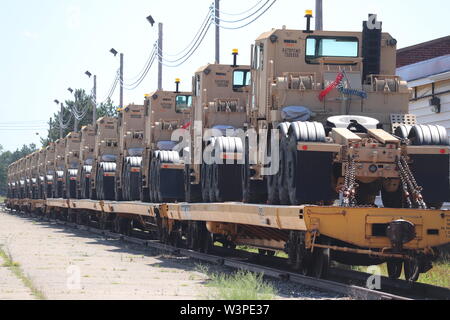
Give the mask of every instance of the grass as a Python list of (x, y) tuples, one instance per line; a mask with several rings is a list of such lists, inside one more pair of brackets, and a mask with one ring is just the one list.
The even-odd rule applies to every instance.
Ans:
[[(431, 270), (425, 274), (421, 274), (419, 278), (418, 282), (422, 283), (441, 287), (450, 288), (450, 260), (446, 259), (446, 260), (435, 262)], [(388, 265), (384, 264), (380, 266), (381, 272), (383, 276), (388, 276), (387, 267)], [(354, 267), (351, 269), (358, 271), (367, 272), (367, 267)], [(402, 272), (401, 278), (404, 279), (404, 273)]]
[(19, 263), (13, 261), (12, 257), (5, 252), (1, 246), (0, 247), (0, 256), (4, 261), (3, 267), (7, 267), (18, 279), (22, 281), (25, 286), (30, 289), (31, 293), (39, 300), (46, 300), (46, 297), (43, 292), (36, 288), (32, 281), (26, 276), (21, 268)]
[(6, 197), (2, 196), (0, 196), (0, 204), (4, 203), (6, 199)]
[(211, 273), (207, 267), (203, 266), (197, 266), (198, 271), (202, 273), (207, 274), (210, 279), (207, 284), (210, 289), (207, 294), (207, 299), (212, 300), (273, 300), (277, 294), (276, 290), (272, 285), (265, 281), (264, 282), (263, 274), (257, 274), (250, 272), (240, 270), (232, 274), (216, 273)]

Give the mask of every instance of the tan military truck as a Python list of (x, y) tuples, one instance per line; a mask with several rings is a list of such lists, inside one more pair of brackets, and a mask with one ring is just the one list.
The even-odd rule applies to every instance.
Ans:
[(77, 197), (80, 199), (89, 199), (90, 197), (91, 173), (94, 160), (94, 154), (96, 134), (95, 127), (91, 125), (87, 125), (81, 129), (81, 136), (79, 166), (78, 174), (77, 179)]
[(17, 185), (18, 197), (19, 199), (23, 199), (25, 196), (25, 179), (23, 175), (23, 171), (24, 171), (23, 167), (26, 159), (22, 158), (21, 159), (17, 161), (17, 173), (16, 171), (17, 177)]
[(183, 201), (185, 197), (184, 192), (184, 165), (181, 161), (180, 152), (174, 149), (178, 143), (172, 140), (173, 131), (184, 128), (188, 128), (190, 120), (190, 112), (192, 104), (192, 93), (188, 92), (179, 92), (179, 86), (180, 82), (177, 78), (176, 83), (177, 87), (175, 91), (156, 91), (146, 96), (144, 108), (145, 112), (145, 150), (143, 156), (141, 172), (142, 179), (141, 196), (142, 201), (157, 203), (177, 201)]
[[(272, 136), (258, 136), (265, 142), (267, 153), (261, 146), (245, 143), (245, 158), (249, 159), (253, 154), (261, 155), (243, 165), (243, 197), (245, 202), (266, 202), (287, 205), (338, 205), (344, 208), (359, 206), (375, 207), (375, 197), (381, 193), (384, 206), (388, 208), (439, 208), (450, 198), (449, 185), (449, 148), (448, 137), (444, 128), (436, 125), (417, 125), (414, 116), (408, 114), (409, 91), (406, 83), (396, 76), (396, 39), (381, 30), (382, 24), (371, 16), (368, 22), (364, 22), (362, 32), (341, 32), (282, 29), (274, 29), (261, 35), (254, 44), (252, 58), (252, 86), (248, 111), (248, 132), (268, 129)], [(312, 275), (312, 265), (320, 266), (314, 270), (321, 273), (320, 264), (330, 260), (331, 248), (335, 245), (353, 248), (352, 243), (337, 243), (324, 236), (308, 232), (291, 231), (286, 246), (291, 264), (302, 273)], [(377, 216), (370, 216), (364, 234), (371, 239), (389, 237), (393, 246), (385, 252), (402, 253), (404, 245), (414, 239), (416, 224), (405, 220), (388, 221)], [(429, 270), (431, 265), (428, 257), (417, 261), (387, 259), (389, 274), (393, 279), (400, 276), (403, 265), (406, 279), (417, 280), (418, 275)], [(373, 264), (373, 258), (338, 251), (333, 251), (333, 260), (343, 263)], [(260, 232), (248, 237), (265, 237)], [(259, 192), (265, 184), (267, 194)], [(371, 250), (371, 248), (356, 248), (362, 250)], [(312, 18), (310, 12), (305, 17)], [(317, 225), (323, 223), (317, 219)]]
[(73, 199), (77, 198), (77, 179), (80, 163), (79, 159), (80, 155), (81, 133), (71, 132), (66, 136), (65, 141), (65, 157), (64, 180), (64, 189), (63, 193), (65, 198), (69, 199)]
[(90, 199), (95, 200), (115, 200), (115, 177), (117, 157), (119, 153), (118, 140), (118, 122), (117, 118), (103, 117), (98, 120), (96, 126), (96, 137), (94, 153), (94, 163), (92, 167), (91, 178), (91, 182)]
[(25, 199), (28, 197), (27, 188), (27, 171), (28, 159), (29, 158), (25, 157), (20, 160), (19, 172), (20, 176), (20, 191), (21, 199)]
[(119, 154), (117, 158), (115, 182), (115, 197), (117, 201), (131, 201), (140, 200), (141, 170), (142, 157), (144, 152), (144, 127), (145, 123), (144, 110), (144, 106), (140, 105), (130, 105), (119, 111), (118, 118), (118, 132)]
[(64, 184), (65, 162), (65, 138), (62, 139), (58, 139), (55, 143), (55, 159), (54, 166), (55, 174), (54, 176), (55, 180), (53, 186), (53, 198), (64, 198)]
[(25, 181), (24, 188), (24, 198), (29, 199), (30, 199), (31, 195), (32, 182), (31, 181), (31, 173), (32, 155), (30, 154), (25, 157), (25, 159), (23, 171), (24, 183)]
[[(237, 133), (239, 129), (243, 129), (246, 119), (246, 115), (249, 98), (249, 86), (251, 78), (250, 66), (236, 64), (238, 50), (233, 50), (234, 60), (233, 65), (208, 64), (196, 71), (193, 81), (193, 97), (192, 124), (190, 128), (191, 142), (189, 160), (186, 166), (185, 178), (186, 200), (190, 202), (202, 201), (207, 202), (240, 201), (242, 196), (241, 171), (243, 150), (242, 140)], [(205, 152), (207, 148), (212, 150), (209, 154)], [(209, 155), (211, 155), (211, 159), (206, 159)]]
[(38, 162), (37, 175), (38, 195), (38, 199), (45, 199), (45, 177), (46, 173), (45, 168), (46, 154), (46, 150), (45, 148), (41, 148), (38, 153)]
[[(248, 127), (256, 130), (265, 129), (280, 129), (280, 151), (278, 155), (271, 154), (272, 163), (263, 163), (261, 158), (244, 166), (244, 199), (249, 202), (258, 200), (254, 191), (258, 185), (267, 184), (268, 202), (295, 205), (305, 203), (332, 203), (340, 197), (343, 204), (374, 205), (375, 198), (382, 190), (385, 206), (403, 206), (402, 193), (417, 206), (423, 206), (422, 195), (429, 206), (438, 207), (449, 198), (448, 159), (447, 136), (441, 126), (417, 126), (414, 116), (408, 114), (409, 91), (406, 83), (396, 76), (396, 40), (390, 35), (381, 31), (381, 21), (378, 28), (372, 28), (373, 18), (369, 24), (365, 21), (363, 32), (337, 32), (304, 30), (274, 29), (261, 35), (255, 42), (252, 58), (252, 84), (251, 105), (248, 111)], [(280, 168), (268, 176), (263, 173), (267, 165)], [(254, 154), (256, 150), (250, 149), (247, 153)], [(421, 196), (419, 186), (424, 188)]]
[(30, 182), (29, 191), (29, 195), (30, 199), (38, 199), (39, 191), (38, 185), (39, 179), (39, 173), (38, 169), (39, 161), (39, 151), (38, 151), (31, 153), (30, 158), (29, 178)]
[(53, 198), (53, 186), (56, 180), (55, 175), (55, 162), (56, 144), (52, 142), (45, 148), (45, 162), (44, 169), (45, 173), (44, 192), (44, 199), (48, 199)]
[(17, 189), (18, 184), (17, 165), (17, 161), (13, 163), (8, 167), (8, 198), (13, 199), (17, 199), (18, 197), (18, 187)]

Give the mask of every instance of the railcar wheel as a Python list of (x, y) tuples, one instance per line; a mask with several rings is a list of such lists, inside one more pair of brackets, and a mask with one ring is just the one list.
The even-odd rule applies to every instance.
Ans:
[(312, 265), (311, 267), (312, 259), (312, 255), (310, 251), (306, 249), (305, 238), (305, 232), (298, 232), (297, 239), (296, 257), (294, 265), (294, 269), (301, 274), (305, 276), (312, 276)]
[(187, 232), (187, 245), (188, 249), (192, 250), (197, 251), (199, 247), (198, 240), (198, 227), (195, 221), (188, 221)]
[(401, 275), (403, 266), (403, 262), (401, 261), (392, 260), (387, 262), (387, 269), (389, 277), (389, 278), (394, 279), (399, 279)]
[(295, 231), (291, 231), (289, 237), (288, 247), (288, 251), (289, 263), (294, 270), (299, 273), (305, 276), (311, 276), (311, 255), (310, 251), (306, 249), (305, 238), (305, 232)]
[(127, 236), (130, 236), (131, 234), (132, 227), (132, 223), (131, 219), (118, 216), (116, 216), (112, 223), (112, 227), (114, 232), (120, 234)]
[(313, 277), (324, 279), (328, 277), (329, 270), (331, 261), (331, 256), (330, 249), (320, 248), (315, 248), (313, 253), (311, 257), (312, 261), (311, 268), (311, 273)]
[(99, 219), (99, 229), (102, 230), (107, 230), (108, 228), (108, 216), (106, 214), (102, 213), (101, 212)]
[(405, 278), (406, 280), (411, 282), (415, 282), (419, 279), (420, 273), (420, 264), (418, 259), (417, 258), (413, 258), (410, 260), (405, 260), (404, 263), (404, 268)]

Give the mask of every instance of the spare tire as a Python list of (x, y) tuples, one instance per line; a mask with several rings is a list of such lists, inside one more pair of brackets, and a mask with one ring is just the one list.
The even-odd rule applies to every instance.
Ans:
[(295, 135), (297, 142), (326, 142), (326, 135), (324, 127), (321, 123), (315, 122), (295, 122), (291, 124), (289, 132)]
[(449, 141), (446, 130), (442, 126), (434, 125), (416, 125), (412, 127), (408, 137), (415, 146), (435, 145), (449, 146)]
[(395, 131), (395, 135), (402, 139), (408, 139), (409, 135), (411, 131), (412, 127), (411, 125), (400, 125)]

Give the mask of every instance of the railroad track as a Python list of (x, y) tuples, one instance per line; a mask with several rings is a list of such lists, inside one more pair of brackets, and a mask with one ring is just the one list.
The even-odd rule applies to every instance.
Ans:
[(361, 300), (423, 300), (427, 299), (444, 300), (450, 300), (450, 290), (445, 288), (399, 280), (394, 280), (381, 276), (381, 285), (382, 291), (368, 289), (364, 287), (367, 280), (370, 275), (366, 273), (340, 269), (331, 269), (329, 280), (306, 277), (288, 270), (286, 264), (286, 259), (266, 256), (243, 251), (220, 248), (215, 247), (215, 252), (221, 255), (207, 254), (163, 244), (156, 240), (146, 240), (131, 236), (126, 236), (103, 230), (90, 226), (80, 225), (69, 222), (27, 215), (35, 220), (44, 221), (75, 229), (86, 231), (90, 233), (112, 239), (119, 240), (175, 255), (180, 255), (204, 262), (223, 266), (235, 269), (241, 269), (257, 273), (262, 273), (267, 277), (287, 281), (317, 289), (342, 295)]

